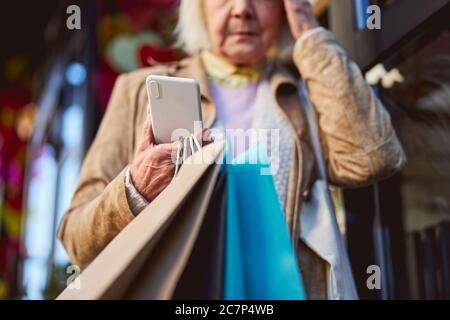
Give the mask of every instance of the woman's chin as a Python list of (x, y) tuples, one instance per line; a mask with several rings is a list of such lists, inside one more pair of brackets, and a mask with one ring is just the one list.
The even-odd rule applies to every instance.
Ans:
[(262, 52), (262, 50), (257, 50), (254, 48), (242, 46), (238, 48), (232, 48), (234, 49), (229, 51), (226, 55), (227, 59), (232, 63), (237, 65), (238, 64), (246, 65), (251, 64), (256, 64), (260, 62), (265, 56), (265, 52)]

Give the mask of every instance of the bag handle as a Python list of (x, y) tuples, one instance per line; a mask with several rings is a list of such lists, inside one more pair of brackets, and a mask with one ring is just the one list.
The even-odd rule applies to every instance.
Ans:
[(178, 145), (175, 166), (175, 171), (174, 175), (172, 179), (174, 179), (177, 175), (182, 164), (186, 161), (189, 156), (193, 155), (196, 151), (201, 150), (201, 145), (199, 142), (197, 137), (193, 134), (189, 136), (180, 138), (180, 144)]
[(301, 78), (298, 82), (298, 94), (303, 106), (305, 111), (310, 133), (310, 137), (314, 154), (316, 159), (318, 178), (327, 181), (327, 173), (326, 166), (322, 149), (319, 136), (318, 119), (314, 108), (309, 98), (308, 89), (305, 82)]

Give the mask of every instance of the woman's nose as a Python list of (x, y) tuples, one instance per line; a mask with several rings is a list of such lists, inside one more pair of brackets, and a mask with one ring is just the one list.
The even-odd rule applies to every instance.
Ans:
[(233, 2), (231, 14), (234, 17), (238, 18), (249, 19), (253, 17), (254, 13), (252, 0), (234, 0)]

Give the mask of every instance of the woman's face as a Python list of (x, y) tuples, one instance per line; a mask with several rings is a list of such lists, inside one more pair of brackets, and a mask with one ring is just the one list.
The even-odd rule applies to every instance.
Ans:
[(268, 51), (273, 45), (277, 37), (282, 21), (283, 6), (281, 0), (203, 0), (203, 8), (207, 27), (209, 34), (211, 44), (211, 48), (214, 53), (226, 59), (233, 64), (256, 64), (262, 60)]

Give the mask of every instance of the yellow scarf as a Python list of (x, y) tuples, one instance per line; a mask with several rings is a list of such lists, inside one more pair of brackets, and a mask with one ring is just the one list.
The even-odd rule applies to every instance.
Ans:
[(231, 88), (240, 88), (255, 82), (259, 81), (265, 64), (264, 61), (255, 66), (245, 66), (239, 67), (232, 64), (208, 50), (204, 50), (201, 54), (202, 62), (208, 77), (216, 83)]

